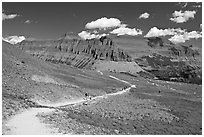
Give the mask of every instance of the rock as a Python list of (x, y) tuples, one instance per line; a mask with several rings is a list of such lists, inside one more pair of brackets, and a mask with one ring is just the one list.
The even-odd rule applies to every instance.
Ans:
[(147, 56), (143, 56), (139, 58), (135, 59), (135, 61), (142, 69), (146, 70), (146, 72), (150, 73), (154, 76), (161, 80), (175, 81), (180, 82), (192, 83), (197, 84), (201, 84), (202, 82), (202, 76), (201, 78), (202, 71), (200, 67), (196, 67), (197, 65), (194, 66), (192, 63), (191, 65), (186, 61), (182, 60), (168, 56), (161, 55), (161, 54), (154, 53), (151, 55)]
[(80, 39), (68, 39), (62, 38), (58, 40), (48, 41), (24, 41), (22, 42), (17, 46), (21, 49), (26, 50), (26, 52), (43, 60), (48, 61), (55, 63), (60, 63), (74, 66), (80, 68), (85, 68), (92, 65), (94, 62), (94, 60), (99, 60), (120, 61), (131, 61), (132, 59), (130, 55), (122, 49), (118, 48), (110, 38), (106, 37), (102, 37), (99, 39), (84, 40)]
[(117, 134), (121, 133), (118, 131), (120, 130), (115, 129), (114, 132)]

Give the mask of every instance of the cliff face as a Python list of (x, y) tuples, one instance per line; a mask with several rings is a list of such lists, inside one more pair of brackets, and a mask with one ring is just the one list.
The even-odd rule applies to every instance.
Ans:
[[(18, 47), (26, 51), (26, 52), (43, 60), (52, 62), (57, 63), (71, 65), (78, 68), (91, 68), (99, 60), (120, 62), (118, 61), (132, 61), (131, 56), (124, 50), (116, 45), (113, 40), (107, 37), (102, 37), (99, 39), (83, 40), (79, 38), (65, 36), (65, 37), (57, 40), (43, 41), (24, 41), (19, 44)], [(152, 51), (146, 53), (141, 51), (141, 56), (135, 58), (134, 61), (143, 69), (147, 71), (152, 75), (162, 80), (171, 80), (183, 82), (201, 84), (202, 82), (202, 69), (200, 56), (202, 55), (195, 49), (191, 46), (181, 45), (177, 45), (172, 43), (166, 39), (159, 38), (155, 38), (148, 38), (147, 43), (148, 44), (146, 50)], [(126, 48), (126, 45), (123, 46)]]
[(183, 57), (185, 56), (190, 57), (194, 57), (200, 55), (199, 50), (198, 52), (195, 48), (194, 50), (192, 46), (193, 45), (189, 46), (178, 44), (174, 44), (170, 41), (168, 39), (157, 37), (152, 37), (147, 39), (148, 41), (148, 45), (152, 48), (161, 49), (165, 49), (167, 54), (168, 53), (171, 56)]
[[(140, 67), (149, 72), (158, 78), (162, 80), (173, 81), (191, 83), (198, 84), (202, 84), (202, 67), (199, 58), (200, 53), (196, 50), (189, 46), (183, 45), (170, 45), (166, 44), (168, 48), (159, 53), (163, 53), (162, 54), (158, 54), (159, 52), (157, 52), (147, 56), (146, 55), (139, 58), (136, 58), (135, 61)], [(160, 46), (160, 42), (153, 46), (154, 48)], [(165, 45), (165, 43), (161, 44), (163, 45), (162, 47)]]
[(95, 60), (100, 60), (121, 61), (131, 61), (131, 57), (122, 49), (118, 48), (110, 38), (104, 37), (102, 37), (99, 39), (84, 40), (78, 39), (71, 39), (63, 38), (58, 40), (48, 41), (24, 41), (20, 43), (18, 47), (24, 50), (34, 56), (36, 56), (44, 60), (49, 61), (56, 63), (65, 63), (69, 65), (72, 65), (76, 67), (81, 68), (87, 67), (93, 64)]
[(200, 54), (197, 50), (193, 49), (191, 49), (193, 48), (188, 46), (182, 45), (179, 46), (171, 47), (168, 49), (170, 50), (172, 55), (181, 56), (194, 57), (198, 55), (200, 55)]
[(148, 41), (148, 45), (153, 48), (163, 47), (167, 47), (173, 44), (173, 43), (167, 40), (163, 39), (159, 37), (151, 37), (147, 39)]

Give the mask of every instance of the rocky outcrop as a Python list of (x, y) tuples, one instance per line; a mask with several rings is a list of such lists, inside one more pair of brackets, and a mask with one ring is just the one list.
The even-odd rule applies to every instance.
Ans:
[(167, 55), (171, 56), (185, 57), (184, 56), (190, 57), (194, 57), (200, 55), (199, 51), (195, 49), (193, 49), (192, 45), (189, 46), (181, 44), (173, 44), (172, 42), (165, 38), (155, 37), (151, 37), (146, 40), (148, 40), (147, 42), (150, 47), (156, 49), (154, 48), (159, 49), (166, 49), (165, 54), (169, 54)]
[(65, 36), (65, 37), (58, 40), (42, 41), (24, 41), (19, 44), (18, 47), (24, 50), (34, 56), (36, 56), (44, 60), (49, 61), (56, 63), (64, 63), (70, 65), (72, 65), (79, 68), (83, 68), (88, 66), (95, 62), (94, 61), (94, 60), (98, 60), (119, 61), (130, 61), (132, 60), (130, 55), (122, 49), (118, 48), (110, 38), (106, 37), (102, 37), (99, 39), (84, 40), (76, 38), (71, 38), (66, 35)]
[(146, 39), (149, 41), (147, 41), (149, 46), (153, 48), (166, 47), (167, 47), (173, 44), (172, 42), (166, 39), (158, 37), (151, 37)]
[(164, 56), (156, 53), (149, 56), (144, 56), (140, 58), (135, 59), (136, 63), (145, 70), (149, 72), (158, 78), (162, 80), (173, 81), (183, 82), (190, 83), (198, 84), (202, 84), (202, 70), (201, 66), (191, 65), (185, 60), (180, 60), (176, 58), (168, 57), (170, 56)]
[(170, 50), (172, 55), (181, 56), (194, 57), (198, 55), (199, 55), (201, 54), (197, 51), (199, 50), (192, 49), (192, 47), (191, 46), (181, 45), (179, 46), (174, 46), (169, 48), (169, 50)]
[[(71, 65), (78, 68), (90, 68), (99, 60), (119, 62), (128, 62), (133, 61), (131, 57), (126, 51), (121, 48), (118, 48), (117, 44), (113, 40), (108, 37), (102, 37), (98, 39), (83, 40), (77, 37), (65, 35), (63, 37), (57, 40), (43, 41), (24, 41), (19, 44), (18, 47), (24, 50), (28, 53), (41, 59), (50, 62)], [(157, 37), (147, 38), (147, 44), (151, 47), (147, 48), (152, 52), (146, 52), (149, 54), (145, 54), (135, 59), (135, 62), (139, 64), (140, 67), (148, 72), (141, 75), (147, 76), (152, 78), (156, 77), (163, 80), (170, 80), (184, 82), (192, 83), (201, 84), (202, 78), (201, 74), (202, 70), (201, 61), (197, 60), (197, 56), (201, 56), (199, 52), (191, 46), (181, 45), (171, 43), (168, 39), (161, 38)]]
[(158, 78), (164, 80), (176, 81), (183, 82), (199, 84), (202, 84), (202, 74), (201, 55), (200, 51), (191, 45), (190, 46), (182, 44), (174, 44), (167, 39), (166, 38), (156, 37), (150, 37), (152, 38), (147, 38), (147, 42), (153, 52), (149, 55), (145, 55), (139, 58), (136, 58), (135, 61), (145, 70), (156, 76)]

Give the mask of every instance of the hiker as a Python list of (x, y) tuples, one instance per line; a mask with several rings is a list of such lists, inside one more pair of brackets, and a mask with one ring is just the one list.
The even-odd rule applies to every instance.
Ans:
[(91, 100), (93, 98), (87, 93), (85, 93), (85, 100)]
[(89, 93), (85, 93), (84, 101), (85, 100), (87, 100), (88, 94)]
[(88, 93), (85, 93), (85, 97), (88, 97)]

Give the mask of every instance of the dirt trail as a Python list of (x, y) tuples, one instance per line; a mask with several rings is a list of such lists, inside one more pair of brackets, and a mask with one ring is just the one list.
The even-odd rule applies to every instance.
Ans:
[[(87, 101), (82, 98), (77, 100), (72, 101), (55, 103), (56, 104), (46, 104), (38, 102), (39, 104), (40, 105), (49, 107), (53, 107), (53, 109), (49, 108), (33, 108), (23, 111), (23, 112), (16, 115), (8, 121), (6, 125), (10, 130), (10, 132), (5, 134), (16, 135), (41, 135), (60, 134), (57, 130), (58, 129), (54, 129), (43, 123), (38, 119), (36, 115), (40, 113), (50, 113), (55, 110), (54, 107), (66, 106), (72, 104), (77, 104), (82, 103)], [(135, 88), (135, 85), (133, 85), (126, 81), (118, 79), (118, 78), (112, 76), (108, 76), (122, 82), (129, 84), (131, 87), (125, 89), (121, 91), (119, 91), (115, 93), (106, 94), (101, 96), (97, 96), (91, 99), (93, 102), (97, 100), (98, 99), (106, 98), (109, 96), (113, 96), (122, 94), (129, 91), (131, 88)]]
[[(92, 103), (103, 98), (107, 98), (108, 96), (112, 96), (119, 95), (123, 94), (127, 92), (132, 88), (136, 88), (136, 86), (131, 84), (131, 83), (128, 82), (115, 77), (110, 75), (109, 77), (110, 77), (114, 79), (130, 85), (131, 86), (127, 88), (122, 90), (115, 93), (111, 93), (99, 96), (97, 96), (90, 99), (92, 100), (87, 100), (89, 101), (82, 99), (84, 98), (80, 99), (79, 99), (73, 102), (74, 103), (69, 102), (65, 102), (57, 103), (58, 104), (54, 106), (56, 107), (63, 107), (67, 106), (71, 104), (75, 104), (76, 105), (82, 103), (87, 102), (91, 103), (92, 101)], [(48, 105), (52, 107), (53, 107), (52, 103), (51, 105)]]
[(115, 77), (110, 75), (109, 77), (122, 82), (128, 84), (132, 86), (133, 85), (128, 82)]
[(10, 132), (6, 134), (17, 135), (37, 135), (56, 134), (57, 132), (50, 128), (46, 125), (45, 124), (40, 122), (40, 120), (35, 116), (39, 113), (49, 113), (53, 111), (55, 109), (43, 108), (32, 108), (16, 115), (10, 120), (8, 122), (6, 125), (10, 130)]
[(73, 104), (77, 104), (82, 103), (86, 101), (84, 98), (78, 98), (78, 99), (66, 101), (53, 103), (47, 103), (39, 101), (36, 101), (39, 105), (47, 107), (55, 107), (53, 108), (57, 107), (69, 105)]
[[(115, 93), (111, 93), (100, 96), (93, 97), (92, 99), (88, 101), (89, 103), (94, 102), (103, 98), (108, 98), (110, 96), (120, 95), (125, 93), (129, 91), (131, 88), (130, 86), (129, 88), (127, 88), (123, 90), (119, 91)], [(85, 102), (85, 101), (84, 100), (84, 102)]]

